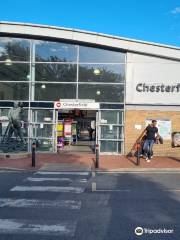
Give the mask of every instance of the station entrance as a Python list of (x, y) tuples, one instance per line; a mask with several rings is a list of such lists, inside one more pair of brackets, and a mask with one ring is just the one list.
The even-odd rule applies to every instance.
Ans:
[(99, 103), (92, 100), (77, 100), (72, 99), (68, 100), (61, 100), (54, 103), (55, 117), (56, 126), (55, 137), (55, 152), (63, 152), (61, 151), (69, 152), (78, 152), (95, 153), (95, 146), (98, 141), (97, 136), (98, 138), (97, 127), (98, 121), (97, 119), (99, 107)]
[(78, 152), (89, 152), (94, 153), (96, 143), (99, 147), (99, 154), (108, 154), (112, 155), (121, 154), (124, 152), (124, 110), (119, 108), (118, 104), (115, 109), (114, 109), (107, 104), (105, 105), (101, 105), (101, 109), (99, 103), (92, 100), (82, 99), (84, 100), (66, 100), (61, 100), (54, 103), (55, 118), (55, 122), (54, 147), (55, 152), (61, 151)]
[(66, 109), (58, 109), (56, 112), (56, 151), (59, 153), (63, 151), (68, 152), (75, 152), (94, 153), (95, 149), (96, 139), (96, 121), (97, 111), (95, 110), (90, 110), (70, 109), (72, 110)]

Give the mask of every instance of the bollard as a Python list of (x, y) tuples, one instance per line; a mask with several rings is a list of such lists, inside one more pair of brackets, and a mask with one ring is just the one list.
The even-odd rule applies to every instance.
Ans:
[(96, 190), (96, 183), (94, 182), (92, 182), (92, 192), (95, 192)]
[(99, 146), (97, 143), (96, 146), (95, 153), (96, 155), (95, 168), (99, 168)]
[(140, 165), (140, 150), (141, 146), (140, 142), (137, 142), (136, 149), (137, 147), (137, 165)]
[(36, 146), (36, 142), (33, 142), (32, 145), (32, 167), (35, 167), (35, 159), (36, 155), (35, 157)]

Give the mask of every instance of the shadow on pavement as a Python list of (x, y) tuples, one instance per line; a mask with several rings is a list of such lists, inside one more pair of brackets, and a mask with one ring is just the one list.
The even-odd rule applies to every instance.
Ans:
[[(154, 239), (156, 240), (162, 239), (180, 240), (180, 229), (179, 225), (180, 213), (180, 192), (168, 192), (167, 188), (173, 189), (173, 184), (180, 188), (177, 183), (171, 181), (177, 181), (177, 176), (173, 179), (172, 175), (168, 180), (166, 175), (128, 174), (124, 173), (125, 174), (100, 174), (96, 176), (97, 190), (103, 190), (90, 193), (86, 201), (86, 205), (83, 210), (83, 215), (81, 221), (83, 228), (83, 234), (77, 237), (82, 240), (90, 240), (94, 239), (99, 240), (114, 240)], [(141, 236), (136, 236), (135, 231), (134, 233), (136, 227), (140, 227), (150, 229), (174, 229), (174, 234), (144, 234)], [(117, 190), (123, 190), (118, 192)]]
[(138, 227), (153, 229), (165, 229), (174, 229), (175, 233), (173, 234), (144, 234), (137, 239), (179, 239), (180, 235), (179, 228), (178, 230), (180, 215), (180, 211), (178, 210), (180, 206), (179, 199), (179, 193), (165, 191), (166, 188), (163, 185), (141, 176), (137, 175), (128, 174), (118, 177), (116, 188), (124, 189), (126, 187), (121, 183), (125, 183), (127, 189), (131, 189), (131, 192), (126, 192), (116, 193), (111, 194), (109, 202), (111, 209), (111, 219), (109, 223), (108, 230), (105, 239), (111, 239), (115, 240), (124, 239), (136, 239), (137, 236), (134, 233), (135, 228)]
[(180, 158), (172, 157), (168, 157), (171, 159), (175, 161), (180, 163)]

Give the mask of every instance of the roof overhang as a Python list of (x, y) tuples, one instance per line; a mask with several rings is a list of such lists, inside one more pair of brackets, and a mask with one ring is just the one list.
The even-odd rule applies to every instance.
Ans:
[(115, 36), (107, 35), (93, 32), (85, 31), (74, 29), (62, 28), (51, 26), (45, 25), (41, 25), (22, 23), (0, 22), (0, 35), (7, 34), (14, 35), (18, 35), (35, 38), (39, 37), (42, 38), (51, 38), (56, 39), (76, 42), (80, 42), (85, 44), (96, 45), (103, 47), (115, 48), (118, 49), (130, 52), (134, 52), (142, 54), (155, 56), (180, 61), (180, 48), (171, 46), (158, 44), (149, 42), (139, 41), (132, 39), (123, 38)]

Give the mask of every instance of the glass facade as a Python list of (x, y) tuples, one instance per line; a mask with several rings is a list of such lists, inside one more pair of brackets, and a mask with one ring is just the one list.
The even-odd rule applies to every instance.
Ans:
[(4, 37), (0, 37), (0, 61), (6, 61), (8, 57), (9, 58), (13, 61), (28, 62), (30, 61), (30, 41), (25, 39), (16, 38)]
[(124, 137), (124, 112), (121, 110), (111, 110), (107, 111), (103, 110), (100, 110), (99, 122), (99, 126), (100, 146), (100, 151), (102, 152), (109, 153), (122, 153)]
[(76, 82), (77, 76), (76, 78), (77, 72), (77, 65), (75, 64), (59, 64), (46, 63), (42, 64), (36, 64), (35, 71), (36, 69), (35, 76), (35, 81), (48, 82)]
[(39, 41), (39, 40), (34, 42), (35, 46), (35, 61), (38, 62), (61, 62), (59, 63), (66, 62), (77, 62), (77, 50), (78, 46), (77, 45), (62, 43), (57, 42)]
[(39, 84), (35, 84), (35, 100), (38, 101), (56, 101), (60, 99), (75, 99), (76, 97), (76, 85), (74, 84), (59, 84), (53, 83), (55, 84), (46, 83), (43, 83)]
[(90, 99), (94, 99), (98, 102), (123, 102), (124, 98), (124, 85), (116, 85), (98, 84), (80, 84), (79, 87), (79, 99), (84, 99), (88, 97)]
[(28, 83), (8, 82), (0, 82), (0, 99), (3, 100), (28, 100), (29, 96), (29, 87)]
[[(41, 139), (42, 144), (46, 143), (46, 149), (53, 149), (53, 122), (45, 122), (46, 117), (41, 116), (41, 109), (37, 111), (30, 107), (30, 103), (38, 101), (49, 102), (53, 102), (62, 99), (92, 99), (101, 103), (124, 104), (124, 90), (126, 62), (126, 54), (122, 52), (107, 50), (99, 48), (67, 43), (10, 37), (0, 37), (0, 102), (18, 100), (27, 102), (27, 122), (31, 122), (25, 131), (30, 144), (31, 138), (37, 138)], [(101, 127), (102, 151), (106, 148), (106, 139), (113, 140), (108, 147), (114, 152), (115, 148), (120, 153), (123, 146), (119, 146), (119, 142), (123, 137), (123, 126), (117, 126), (124, 123), (121, 120), (123, 112), (120, 108), (115, 115), (119, 120), (115, 123), (114, 114), (108, 116), (109, 111), (101, 111), (101, 119), (106, 113), (107, 124), (116, 124), (110, 133), (108, 129), (109, 125)], [(46, 109), (44, 115), (49, 114), (50, 110)], [(1, 116), (5, 113), (1, 110)], [(49, 118), (53, 119), (53, 115)]]
[(124, 83), (125, 74), (125, 70), (124, 65), (110, 64), (80, 64), (79, 69), (79, 81), (82, 82), (89, 82), (108, 83)]

